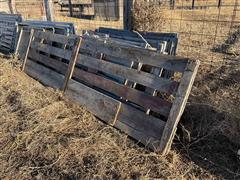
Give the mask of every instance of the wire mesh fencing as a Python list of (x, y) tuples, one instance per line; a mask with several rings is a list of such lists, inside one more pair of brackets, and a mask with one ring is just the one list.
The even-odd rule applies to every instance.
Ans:
[[(139, 31), (174, 32), (179, 34), (179, 42), (177, 55), (184, 56), (201, 60), (202, 64), (210, 65), (209, 68), (217, 66), (226, 65), (230, 63), (239, 63), (238, 58), (240, 45), (239, 41), (240, 27), (240, 13), (239, 0), (136, 0), (72, 0), (54, 0), (55, 21), (67, 22), (71, 22), (75, 24), (77, 32), (81, 34), (82, 30), (90, 29), (92, 30), (103, 27), (123, 29), (126, 22), (130, 24), (132, 29)], [(45, 19), (43, 0), (31, 0), (27, 1), (19, 0), (15, 0), (15, 7), (17, 12), (23, 15), (24, 19)]]
[[(193, 0), (185, 1), (187, 0), (177, 1), (172, 0), (168, 1), (164, 1), (136, 2), (134, 10), (137, 15), (137, 19), (144, 17), (151, 21), (145, 24), (140, 21), (135, 24), (138, 29), (142, 30), (146, 29), (150, 31), (171, 32), (177, 32), (179, 35), (178, 55), (188, 56), (187, 57), (200, 59), (202, 63), (214, 66), (224, 65), (233, 61), (232, 56), (230, 59), (229, 55), (235, 56), (239, 55), (239, 42), (240, 14), (240, 10), (238, 0), (217, 1), (209, 0), (199, 1), (201, 0)], [(141, 7), (143, 3), (148, 3), (149, 13), (143, 11)], [(154, 20), (159, 18), (162, 23), (158, 27), (154, 26)], [(155, 13), (154, 17), (150, 17), (153, 16), (151, 12)], [(138, 12), (142, 10), (142, 15)]]

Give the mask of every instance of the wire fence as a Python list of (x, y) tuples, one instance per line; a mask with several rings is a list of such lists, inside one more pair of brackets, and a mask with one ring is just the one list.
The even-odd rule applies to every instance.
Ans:
[[(102, 27), (124, 29), (124, 23), (129, 22), (134, 30), (142, 31), (171, 32), (179, 33), (179, 43), (177, 55), (184, 56), (201, 60), (202, 64), (211, 65), (206, 67), (212, 67), (239, 63), (238, 59), (240, 46), (239, 38), (240, 34), (240, 7), (239, 0), (140, 0), (136, 1), (130, 0), (72, 0), (70, 5), (68, 0), (54, 0), (55, 20), (65, 22), (74, 22), (78, 33), (81, 34), (82, 30), (89, 29), (93, 30)], [(17, 12), (21, 13), (25, 19), (45, 19), (42, 0), (31, 0), (27, 1), (19, 0), (15, 0), (15, 4)], [(128, 5), (134, 3), (133, 7)]]

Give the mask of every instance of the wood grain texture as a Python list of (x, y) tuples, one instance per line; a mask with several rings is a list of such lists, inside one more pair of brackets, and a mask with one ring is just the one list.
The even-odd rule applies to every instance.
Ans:
[(75, 67), (75, 63), (76, 64), (79, 52), (82, 40), (82, 38), (78, 37), (80, 38), (77, 38), (75, 39), (74, 48), (72, 52), (71, 58), (68, 66), (68, 69), (65, 75), (64, 83), (62, 89), (63, 93), (66, 89), (68, 84), (68, 82), (72, 77), (73, 72)]
[(74, 101), (76, 101), (80, 104), (84, 106), (91, 112), (98, 117), (104, 121), (109, 124), (113, 123), (116, 111), (120, 102), (112, 98), (84, 85), (73, 80), (70, 80), (67, 87), (65, 94), (67, 97)]
[(64, 76), (52, 70), (34, 62), (30, 60), (28, 60), (26, 64), (26, 66), (24, 71), (30, 76), (39, 81), (43, 84), (47, 86), (54, 87), (52, 88), (60, 89), (62, 86), (64, 80)]
[(70, 59), (72, 55), (72, 51), (68, 50), (66, 50), (54, 47), (50, 45), (44, 44), (34, 41), (33, 40), (31, 47), (33, 49), (35, 49), (46, 53), (49, 54), (65, 59), (70, 60)]
[(76, 68), (74, 72), (73, 77), (74, 77), (86, 83), (99, 88), (116, 95), (117, 96), (121, 97), (126, 100), (126, 99), (139, 105), (145, 108), (149, 108), (156, 112), (157, 112), (167, 117), (169, 113), (171, 108), (171, 103), (161, 99), (159, 97), (155, 97), (145, 94), (145, 93), (129, 87), (118, 83), (100, 76), (81, 70)]
[(178, 72), (183, 72), (188, 62), (187, 58), (173, 56), (167, 55), (163, 55), (153, 51), (147, 50), (141, 49), (143, 48), (131, 47), (127, 46), (120, 43), (115, 43), (108, 41), (106, 43), (97, 39), (92, 39), (88, 39), (83, 41), (82, 47), (81, 48), (95, 52), (104, 53), (104, 54), (114, 56), (119, 58), (128, 59), (129, 61), (133, 61), (157, 67), (161, 67), (166, 69)]
[(27, 46), (26, 53), (24, 57), (24, 60), (22, 66), (22, 71), (24, 71), (26, 63), (28, 58), (28, 54), (32, 43), (34, 30), (31, 30), (29, 38), (29, 41)]
[(194, 80), (195, 79), (200, 62), (198, 61), (192, 61), (194, 62), (188, 64), (186, 69), (181, 80), (177, 93), (170, 112), (167, 122), (164, 129), (160, 144), (159, 149), (162, 153), (163, 154), (167, 154), (169, 151), (176, 131), (178, 123), (185, 108)]
[(100, 61), (95, 58), (81, 54), (80, 53), (77, 63), (94, 69), (120, 77), (130, 80), (148, 87), (150, 87), (157, 90), (171, 94), (176, 90), (178, 86), (177, 82), (162, 78), (146, 72), (140, 71), (116, 64), (105, 61)]
[[(153, 149), (158, 148), (154, 146), (159, 144), (160, 138), (165, 124), (162, 120), (148, 116), (144, 113), (126, 104), (122, 104), (117, 120), (114, 125), (115, 127), (120, 129), (124, 132), (137, 139), (143, 144), (148, 145)], [(91, 112), (98, 117), (107, 123), (111, 125), (114, 121), (115, 116), (118, 110), (119, 104), (120, 102), (95, 90), (73, 80), (70, 80), (65, 95), (70, 99), (79, 103), (87, 108)]]
[(45, 55), (40, 54), (33, 49), (32, 48), (29, 52), (28, 59), (29, 57), (32, 61), (39, 62), (45, 66), (50, 68), (53, 69), (61, 74), (65, 75), (65, 74), (67, 70), (68, 66), (67, 64), (60, 61), (56, 59), (51, 58)]
[(35, 31), (34, 34), (34, 36), (40, 39), (46, 39), (50, 41), (59, 43), (64, 44), (68, 44), (66, 45), (72, 46), (74, 45), (74, 41), (77, 37), (76, 35), (72, 35), (68, 36), (57, 34), (51, 32)]

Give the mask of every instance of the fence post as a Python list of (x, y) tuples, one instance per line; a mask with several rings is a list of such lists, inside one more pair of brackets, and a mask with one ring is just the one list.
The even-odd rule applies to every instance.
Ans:
[(195, 0), (192, 0), (192, 9), (196, 8), (195, 7)]
[(124, 29), (127, 30), (131, 30), (133, 29), (132, 14), (132, 10), (134, 6), (135, 0), (124, 0), (124, 19), (123, 17), (124, 21)]
[(11, 14), (16, 14), (15, 1), (16, 0), (9, 0), (8, 3), (9, 9)]
[(74, 16), (73, 15), (73, 12), (72, 1), (70, 0), (68, 0), (69, 4), (69, 9), (70, 17)]
[(53, 1), (51, 0), (44, 0), (44, 4), (46, 16), (47, 21), (54, 21), (54, 16)]
[(220, 0), (218, 2), (218, 8), (220, 8), (222, 4), (222, 1)]
[(175, 0), (171, 0), (169, 1), (170, 3), (170, 8), (172, 11), (175, 7)]

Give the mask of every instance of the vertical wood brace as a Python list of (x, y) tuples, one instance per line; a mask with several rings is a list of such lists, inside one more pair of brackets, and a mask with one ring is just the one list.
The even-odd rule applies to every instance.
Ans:
[(116, 122), (117, 122), (120, 111), (122, 107), (122, 102), (119, 102), (119, 103), (116, 114), (115, 115), (113, 122), (113, 123), (110, 125), (115, 126)]
[(16, 47), (15, 55), (19, 55), (17, 53), (19, 50), (20, 43), (22, 39), (23, 29), (21, 29), (20, 32), (18, 40)]
[(77, 37), (75, 40), (74, 47), (70, 61), (68, 67), (67, 71), (65, 75), (64, 83), (62, 89), (62, 90), (64, 93), (66, 89), (69, 81), (72, 77), (73, 73), (75, 67), (79, 52), (82, 40), (82, 38), (81, 37)]
[(222, 4), (222, 1), (220, 0), (218, 0), (218, 8), (220, 8)]
[(177, 92), (176, 97), (172, 105), (172, 107), (162, 135), (160, 143), (159, 150), (163, 155), (165, 155), (169, 152), (177, 127), (177, 125), (183, 112), (187, 102), (188, 97), (189, 97), (192, 86), (197, 73), (197, 69), (198, 69), (200, 63), (199, 61), (195, 61), (195, 62), (188, 64), (185, 70), (182, 78)]
[(25, 56), (22, 67), (22, 71), (24, 71), (26, 64), (29, 52), (31, 44), (33, 39), (34, 29), (31, 29), (29, 42), (27, 48)]

